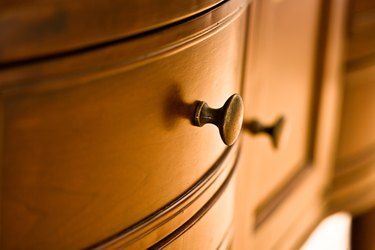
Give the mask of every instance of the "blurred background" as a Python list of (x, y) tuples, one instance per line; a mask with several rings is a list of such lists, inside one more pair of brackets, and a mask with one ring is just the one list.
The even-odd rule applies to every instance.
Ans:
[[(341, 125), (339, 131), (337, 150), (337, 156), (335, 162), (335, 178), (332, 186), (334, 190), (333, 201), (339, 207), (346, 207), (353, 215), (344, 212), (335, 214), (324, 220), (316, 229), (302, 248), (303, 250), (322, 249), (335, 249), (339, 250), (350, 249), (350, 237), (353, 242), (352, 249), (375, 249), (375, 210), (374, 206), (375, 178), (375, 50), (375, 0), (349, 0), (348, 4), (344, 38), (343, 71), (342, 77), (343, 93), (341, 115)], [(353, 226), (353, 232), (350, 231)]]

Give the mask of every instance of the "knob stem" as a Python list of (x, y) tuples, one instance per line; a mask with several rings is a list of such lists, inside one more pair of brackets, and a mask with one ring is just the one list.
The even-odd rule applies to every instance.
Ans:
[(222, 109), (218, 109), (210, 108), (206, 102), (200, 101), (199, 102), (196, 108), (194, 120), (194, 125), (201, 127), (206, 124), (209, 123), (213, 124), (218, 126), (220, 124)]
[(264, 134), (269, 135), (273, 146), (276, 148), (278, 147), (281, 135), (282, 129), (284, 125), (284, 121), (285, 121), (284, 117), (279, 117), (274, 123), (274, 124), (267, 126), (256, 120), (249, 121), (251, 122), (246, 125), (246, 128), (253, 134)]

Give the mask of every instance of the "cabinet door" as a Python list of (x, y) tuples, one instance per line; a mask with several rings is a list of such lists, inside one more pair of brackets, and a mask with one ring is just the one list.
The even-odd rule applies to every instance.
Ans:
[[(237, 204), (236, 217), (236, 230), (248, 234), (235, 234), (241, 241), (241, 245), (234, 241), (235, 249), (297, 249), (311, 230), (325, 214), (327, 207), (325, 197), (329, 170), (332, 164), (335, 131), (337, 124), (336, 120), (340, 93), (339, 75), (341, 71), (341, 45), (343, 30), (345, 1), (291, 0), (254, 0), (252, 6), (252, 13), (250, 23), (244, 93), (245, 105), (245, 125), (255, 119), (266, 125), (271, 125), (278, 117), (284, 117), (285, 121), (278, 147), (274, 149), (269, 136), (263, 134), (253, 135), (247, 132), (243, 135), (239, 173), (237, 198), (243, 204)], [(241, 213), (239, 217), (237, 211)]]
[(247, 156), (246, 162), (253, 170), (251, 180), (256, 188), (254, 195), (256, 203), (261, 203), (268, 199), (282, 186), (289, 181), (300, 171), (309, 164), (311, 153), (311, 144), (310, 135), (313, 130), (312, 121), (314, 115), (313, 104), (316, 85), (314, 80), (318, 25), (319, 21), (319, 1), (279, 0), (255, 1), (255, 13), (250, 52), (251, 61), (248, 66), (247, 85), (245, 92), (246, 117), (245, 122), (255, 119), (266, 125), (273, 124), (277, 118), (284, 116), (285, 122), (281, 133), (280, 142), (277, 148), (273, 147), (269, 135), (245, 136), (245, 148)]
[[(301, 213), (313, 199), (303, 202), (301, 194), (302, 189), (311, 194), (316, 191), (316, 186), (303, 187), (308, 183), (304, 177), (307, 169), (316, 168), (312, 161), (315, 125), (317, 116), (316, 103), (318, 99), (319, 87), (317, 76), (317, 53), (321, 2), (314, 0), (301, 1), (297, 0), (268, 0), (254, 2), (252, 8), (253, 17), (250, 21), (250, 37), (246, 69), (244, 94), (245, 104), (245, 127), (252, 121), (256, 120), (266, 126), (272, 125), (280, 117), (284, 117), (284, 124), (277, 149), (273, 146), (269, 135), (263, 134), (254, 135), (246, 131), (243, 141), (242, 156), (241, 163), (243, 167), (239, 176), (246, 176), (246, 194), (248, 214), (251, 218), (250, 227), (245, 230), (254, 232), (254, 237), (249, 244), (254, 245), (254, 249), (271, 249), (284, 240), (285, 231), (290, 229), (300, 218)], [(312, 221), (301, 221), (300, 233), (294, 235), (294, 241), (308, 228)]]

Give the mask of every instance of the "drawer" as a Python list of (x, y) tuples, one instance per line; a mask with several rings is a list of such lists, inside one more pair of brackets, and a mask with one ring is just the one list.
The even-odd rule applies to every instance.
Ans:
[(19, 0), (0, 4), (0, 28), (2, 35), (0, 42), (0, 63), (5, 63), (40, 57), (50, 56), (57, 53), (75, 52), (88, 47), (103, 44), (112, 43), (116, 40), (122, 40), (141, 33), (172, 24), (199, 14), (222, 4), (223, 0), (182, 1), (164, 0), (162, 5), (159, 1), (147, 0), (113, 0), (109, 3), (103, 0), (94, 1), (86, 0), (75, 1), (73, 0), (55, 1), (35, 0), (31, 1), (25, 0)]
[(223, 185), (203, 207), (187, 222), (171, 234), (150, 248), (151, 249), (208, 249), (230, 249), (232, 241), (232, 225), (234, 213), (234, 181), (226, 180), (230, 183), (224, 183)]
[[(117, 234), (96, 246), (96, 248), (103, 249), (124, 249), (133, 250), (165, 247), (170, 245), (177, 246), (171, 243), (178, 239), (180, 240), (186, 237), (179, 238), (183, 235), (201, 221), (209, 221), (210, 226), (198, 230), (200, 235), (206, 235), (207, 242), (200, 242), (199, 237), (195, 232), (194, 235), (187, 244), (195, 245), (200, 244), (206, 244), (211, 248), (215, 246), (212, 242), (220, 241), (223, 246), (231, 239), (231, 222), (233, 215), (233, 187), (235, 180), (238, 158), (238, 144), (228, 147), (206, 174), (201, 177), (199, 181), (176, 200), (171, 203), (158, 213), (151, 216), (136, 225), (129, 230)], [(218, 215), (223, 219), (222, 224), (219, 226), (211, 220)], [(212, 230), (217, 230), (215, 235), (207, 236), (214, 231)], [(211, 212), (211, 210), (218, 211), (222, 212)], [(214, 213), (214, 216), (207, 215)], [(215, 229), (210, 227), (218, 227)]]
[(248, 58), (252, 58), (247, 67), (245, 94), (245, 125), (256, 120), (267, 126), (274, 124), (278, 118), (285, 117), (278, 148), (273, 147), (269, 136), (262, 134), (254, 135), (247, 133), (245, 138), (243, 151), (246, 156), (245, 163), (251, 170), (249, 181), (252, 187), (251, 192), (254, 203), (260, 205), (259, 210), (279, 192), (290, 182), (295, 175), (310, 163), (311, 147), (310, 132), (314, 129), (311, 124), (314, 114), (313, 105), (315, 89), (314, 79), (320, 4), (319, 1), (303, 1), (293, 0), (275, 1), (255, 1), (254, 20), (255, 25), (252, 29)]
[(166, 208), (193, 186), (206, 174), (226, 148), (215, 126), (194, 127), (191, 122), (197, 100), (204, 100), (213, 107), (220, 107), (231, 94), (240, 92), (244, 44), (244, 3), (229, 2), (207, 14), (185, 23), (125, 42), (66, 56), (58, 56), (48, 59), (3, 68), (0, 72), (2, 95), (1, 99), (2, 109), (1, 118), (3, 131), (1, 143), (3, 155), (2, 174), (2, 203), (1, 248), (44, 249), (79, 249), (91, 246), (125, 230), (151, 215)]

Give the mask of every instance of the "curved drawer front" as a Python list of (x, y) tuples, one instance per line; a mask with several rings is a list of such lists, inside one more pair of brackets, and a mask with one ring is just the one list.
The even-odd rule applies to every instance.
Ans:
[(232, 230), (231, 225), (233, 221), (234, 209), (234, 181), (229, 179), (228, 179), (213, 196), (192, 218), (171, 234), (150, 248), (151, 249), (230, 249), (232, 237)]
[(20, 0), (10, 3), (0, 3), (0, 28), (2, 35), (0, 42), (0, 63), (5, 63), (52, 55), (56, 53), (63, 53), (105, 43), (111, 43), (115, 40), (119, 40), (171, 24), (204, 12), (221, 4), (224, 0), (180, 1), (166, 0), (162, 2), (150, 0), (113, 0), (109, 3), (104, 0), (93, 1), (87, 0), (76, 1), (72, 0), (56, 1), (35, 0), (31, 1)]
[(195, 20), (121, 44), (79, 54), (5, 69), (0, 72), (3, 110), (2, 114), (3, 128), (2, 143), (3, 155), (2, 176), (2, 249), (24, 248), (53, 249), (73, 249), (91, 246), (131, 227), (151, 214), (164, 209), (168, 204), (191, 188), (213, 165), (226, 148), (215, 126), (207, 125), (201, 128), (191, 125), (196, 100), (204, 100), (214, 107), (220, 107), (231, 94), (239, 93), (243, 56), (244, 17), (243, 6), (234, 9), (225, 5)]
[(184, 249), (197, 249), (193, 247), (205, 244), (204, 249), (215, 249), (219, 246), (223, 247), (231, 243), (231, 225), (233, 218), (233, 208), (235, 173), (237, 163), (238, 149), (237, 144), (227, 148), (217, 161), (201, 179), (185, 193), (156, 213), (153, 214), (134, 226), (115, 235), (93, 246), (98, 249), (145, 249), (147, 248), (156, 249), (168, 247), (179, 248), (184, 244)]

